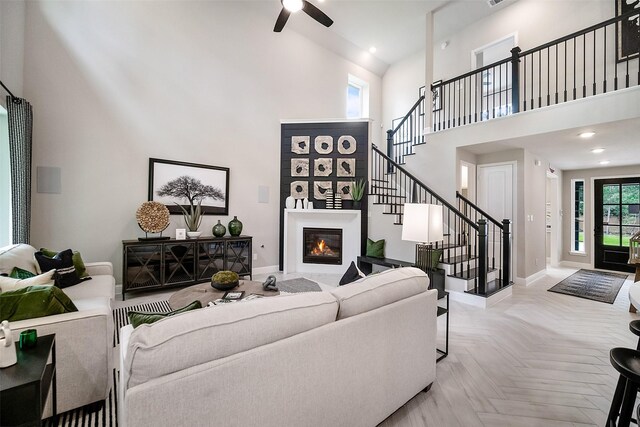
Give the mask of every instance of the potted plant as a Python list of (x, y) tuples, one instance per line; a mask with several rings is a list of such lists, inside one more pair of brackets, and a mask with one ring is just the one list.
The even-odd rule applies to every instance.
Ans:
[(211, 282), (211, 286), (216, 289), (223, 291), (226, 291), (235, 288), (239, 283), (239, 276), (236, 272), (225, 270), (215, 273), (212, 277)]
[(198, 237), (202, 234), (198, 230), (201, 224), (202, 220), (201, 203), (201, 199), (196, 206), (190, 203), (189, 212), (181, 205), (177, 203), (176, 204), (182, 210), (185, 224), (188, 229), (187, 235), (190, 237)]
[(353, 200), (353, 205), (354, 209), (361, 209), (361, 201), (364, 195), (367, 181), (361, 178), (359, 181), (353, 183), (351, 192)]

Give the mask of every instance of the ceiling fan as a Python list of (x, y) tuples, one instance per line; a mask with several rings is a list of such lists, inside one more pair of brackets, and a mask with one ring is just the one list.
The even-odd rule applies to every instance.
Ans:
[(290, 15), (299, 11), (302, 10), (308, 15), (324, 26), (329, 27), (333, 24), (333, 20), (331, 19), (323, 12), (307, 0), (281, 0), (283, 7), (278, 17), (274, 28), (274, 32), (281, 32), (285, 25)]

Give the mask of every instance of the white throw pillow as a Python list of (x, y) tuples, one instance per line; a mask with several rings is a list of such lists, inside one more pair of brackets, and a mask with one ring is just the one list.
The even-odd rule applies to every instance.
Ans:
[(2, 276), (0, 276), (0, 288), (1, 292), (5, 292), (19, 289), (35, 285), (41, 285), (50, 286), (54, 285), (53, 276), (56, 270), (51, 270), (40, 275), (25, 279), (18, 279)]
[(18, 267), (24, 270), (30, 271), (32, 273), (37, 274), (41, 273), (37, 269), (37, 264), (34, 257), (36, 249), (29, 245), (25, 244), (16, 244), (0, 248), (0, 273), (10, 274), (14, 267)]

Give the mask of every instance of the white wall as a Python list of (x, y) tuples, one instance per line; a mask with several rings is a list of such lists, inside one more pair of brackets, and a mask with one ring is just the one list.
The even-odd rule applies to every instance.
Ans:
[(425, 52), (421, 51), (398, 62), (390, 66), (384, 75), (382, 81), (382, 99), (383, 127), (381, 130), (382, 140), (386, 141), (386, 131), (391, 128), (393, 119), (403, 117), (415, 103), (419, 97), (419, 88), (425, 85)]
[[(434, 53), (434, 79), (445, 80), (465, 73), (471, 70), (471, 51), (494, 42), (512, 33), (517, 33), (518, 37), (517, 45), (524, 51), (535, 47), (613, 17), (615, 13), (614, 1), (604, 0), (519, 0), (458, 32), (447, 37), (449, 44), (445, 51), (438, 47), (443, 40), (435, 40)], [(439, 14), (435, 12), (435, 28), (447, 24), (438, 19)], [(510, 52), (505, 52), (504, 58), (510, 57)]]
[[(9, 89), (16, 96), (22, 96), (23, 90), (23, 66), (24, 44), (25, 8), (25, 2), (21, 1), (0, 1), (0, 79)], [(4, 90), (0, 88), (0, 105), (6, 108), (6, 94)]]
[[(34, 106), (34, 166), (54, 166), (62, 168), (62, 194), (33, 194), (33, 245), (81, 250), (88, 260), (112, 260), (120, 279), (122, 240), (142, 236), (134, 218), (136, 208), (147, 199), (148, 157), (154, 157), (230, 167), (230, 217), (237, 215), (244, 224), (243, 234), (254, 235), (255, 267), (278, 265), (280, 119), (344, 118), (348, 72), (370, 83), (371, 116), (379, 129), (381, 97), (381, 79), (289, 30), (273, 34), (273, 20), (255, 11), (245, 2), (84, 2), (34, 2), (27, 3), (24, 91)], [(219, 218), (225, 224), (230, 218), (206, 216), (201, 227), (207, 234)], [(258, 204), (258, 186), (270, 187), (269, 204)], [(168, 235), (183, 223), (180, 216), (172, 216)]]
[[(562, 260), (575, 263), (585, 263), (590, 265), (594, 264), (593, 253), (594, 208), (593, 203), (594, 196), (593, 191), (593, 180), (601, 178), (610, 178), (621, 177), (640, 176), (640, 162), (638, 165), (618, 167), (587, 169), (564, 171), (562, 178), (562, 187), (564, 196), (562, 206), (563, 213), (562, 220), (563, 243), (562, 250)], [(574, 255), (570, 253), (571, 247), (573, 240), (571, 233), (571, 218), (572, 214), (571, 197), (572, 192), (571, 185), (571, 180), (583, 179), (585, 184), (584, 191), (584, 207), (585, 217), (584, 230), (585, 255)]]

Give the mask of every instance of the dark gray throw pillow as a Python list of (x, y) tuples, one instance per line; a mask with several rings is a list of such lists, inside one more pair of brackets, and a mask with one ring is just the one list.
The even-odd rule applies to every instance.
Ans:
[(357, 268), (357, 267), (353, 261), (352, 261), (347, 270), (341, 279), (339, 283), (340, 286), (348, 284), (358, 280), (366, 276)]
[(58, 253), (53, 257), (48, 257), (41, 252), (40, 251), (35, 253), (35, 258), (39, 265), (42, 272), (46, 272), (55, 269), (56, 271), (53, 276), (55, 284), (58, 288), (64, 288), (78, 284), (80, 280), (73, 263), (73, 253), (71, 249), (68, 249)]

